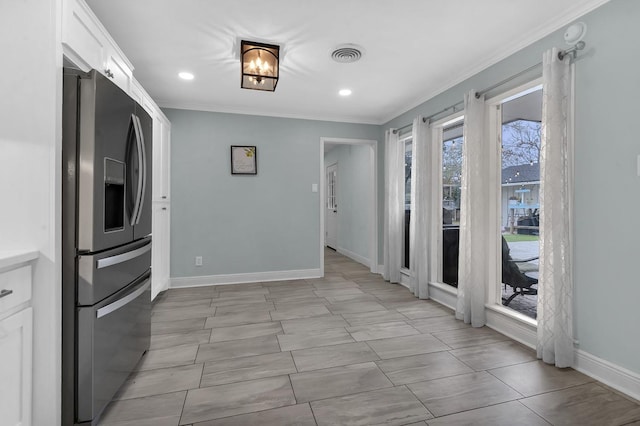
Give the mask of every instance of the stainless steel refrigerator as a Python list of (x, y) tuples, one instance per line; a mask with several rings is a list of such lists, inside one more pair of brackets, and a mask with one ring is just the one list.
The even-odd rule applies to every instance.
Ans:
[(150, 339), (151, 177), (152, 119), (136, 102), (106, 77), (95, 71), (85, 73), (65, 68), (63, 82), (62, 205), (62, 304), (63, 320), (62, 351), (62, 425), (97, 424), (100, 415), (148, 348)]

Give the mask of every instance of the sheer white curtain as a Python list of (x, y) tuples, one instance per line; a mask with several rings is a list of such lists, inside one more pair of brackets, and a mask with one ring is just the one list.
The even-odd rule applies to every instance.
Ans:
[(570, 59), (567, 55), (562, 62), (558, 57), (558, 50), (554, 48), (543, 54), (543, 104), (540, 173), (541, 180), (540, 189), (540, 249), (537, 318), (538, 322), (537, 335), (537, 356), (547, 363), (554, 363), (559, 367), (573, 366), (573, 303), (572, 247), (570, 199), (572, 195), (571, 184), (571, 154), (568, 123), (571, 88)]
[(413, 121), (412, 142), (411, 201), (410, 242), (410, 266), (411, 272), (410, 289), (417, 298), (424, 299), (429, 298), (428, 285), (430, 277), (428, 243), (430, 236), (429, 231), (432, 218), (430, 201), (434, 183), (431, 164), (432, 156), (432, 140), (429, 124), (424, 122), (423, 117), (419, 116)]
[(400, 282), (400, 273), (402, 249), (404, 204), (404, 148), (398, 139), (398, 134), (394, 133), (395, 129), (388, 129), (385, 134), (385, 192), (384, 223), (384, 263), (383, 278), (391, 282)]
[(487, 211), (489, 167), (487, 159), (488, 151), (486, 146), (487, 138), (485, 134), (485, 106), (484, 97), (477, 98), (474, 90), (464, 96), (465, 111), (463, 157), (461, 184), (461, 210), (459, 242), (458, 291), (457, 298), (456, 317), (475, 327), (485, 326), (485, 294), (487, 271), (486, 258), (488, 235)]

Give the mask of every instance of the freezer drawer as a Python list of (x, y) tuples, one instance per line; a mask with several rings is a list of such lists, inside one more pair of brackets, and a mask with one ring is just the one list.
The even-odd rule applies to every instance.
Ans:
[(78, 283), (77, 304), (83, 306), (90, 306), (119, 291), (148, 270), (151, 264), (151, 239), (147, 238), (115, 249), (105, 251), (97, 254), (78, 255)]
[(78, 336), (77, 349), (76, 398), (76, 419), (77, 423), (91, 421), (96, 423), (103, 410), (132, 371), (143, 354), (149, 348), (151, 307), (150, 296), (150, 272), (121, 291), (93, 307), (81, 307), (77, 309), (77, 330)]

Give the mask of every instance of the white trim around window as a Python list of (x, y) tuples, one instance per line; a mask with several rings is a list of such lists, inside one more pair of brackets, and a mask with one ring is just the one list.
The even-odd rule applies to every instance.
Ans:
[(434, 195), (431, 203), (432, 209), (432, 217), (436, 218), (432, 224), (431, 235), (436, 236), (430, 240), (430, 250), (434, 255), (431, 256), (431, 271), (433, 271), (430, 284), (435, 288), (435, 293), (442, 297), (453, 310), (456, 306), (455, 299), (451, 301), (449, 296), (453, 295), (457, 297), (457, 288), (443, 282), (443, 259), (442, 246), (443, 242), (442, 209), (443, 192), (442, 169), (443, 141), (444, 143), (443, 133), (444, 129), (453, 123), (464, 119), (464, 111), (459, 111), (434, 122), (431, 124), (433, 143), (432, 163), (431, 167), (439, 171), (436, 184), (437, 188), (433, 193)]

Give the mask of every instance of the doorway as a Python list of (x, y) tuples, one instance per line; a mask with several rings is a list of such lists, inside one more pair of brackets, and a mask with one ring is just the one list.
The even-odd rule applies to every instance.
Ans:
[[(378, 270), (378, 228), (377, 141), (371, 140), (332, 138), (320, 138), (320, 147), (320, 221), (320, 274), (324, 277), (324, 255), (326, 246), (333, 248), (338, 252), (366, 266), (375, 274)], [(344, 159), (357, 155), (362, 166), (356, 176), (350, 176), (356, 172), (348, 160), (339, 161), (328, 158), (325, 165), (325, 153), (332, 148), (337, 148), (349, 154)], [(351, 184), (356, 185), (357, 189), (347, 188)], [(347, 187), (341, 194), (340, 187)], [(357, 248), (353, 248), (354, 241)]]
[(338, 163), (330, 164), (326, 169), (326, 197), (325, 220), (326, 227), (325, 232), (325, 245), (330, 248), (337, 251), (338, 216), (337, 192), (338, 188), (338, 184), (337, 182), (338, 176), (337, 172), (338, 168)]

